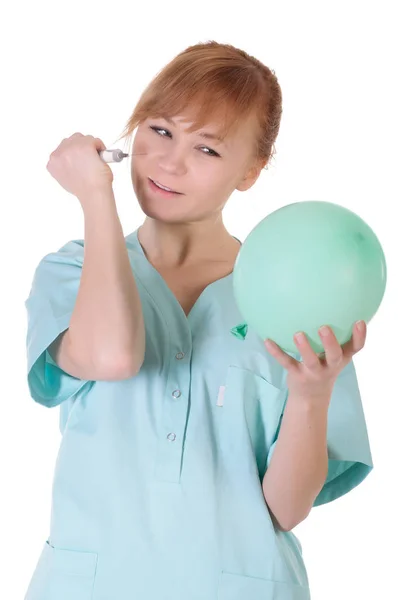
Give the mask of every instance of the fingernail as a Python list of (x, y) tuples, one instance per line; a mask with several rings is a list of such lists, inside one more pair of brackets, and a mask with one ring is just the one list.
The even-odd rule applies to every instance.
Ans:
[(319, 330), (320, 334), (325, 336), (329, 334), (330, 332), (328, 327), (326, 326), (322, 326)]
[(305, 334), (303, 332), (299, 332), (295, 334), (295, 338), (299, 343), (303, 343), (305, 340)]
[(364, 330), (364, 325), (365, 325), (364, 321), (360, 320), (361, 321), (357, 321), (355, 324), (356, 327), (359, 332), (363, 332)]

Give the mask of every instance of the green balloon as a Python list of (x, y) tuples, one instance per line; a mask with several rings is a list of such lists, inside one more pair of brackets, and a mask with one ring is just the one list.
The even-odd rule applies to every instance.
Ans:
[(372, 230), (358, 215), (339, 205), (320, 201), (306, 201), (287, 205), (273, 212), (260, 222), (250, 233), (243, 244), (237, 257), (233, 273), (233, 285), (235, 300), (248, 326), (253, 328), (263, 339), (269, 338), (274, 341), (286, 352), (297, 354), (298, 349), (292, 337), (299, 331), (305, 332), (313, 349), (318, 353), (325, 351), (317, 330), (323, 325), (330, 325), (341, 345), (351, 339), (353, 326), (357, 320), (364, 320), (367, 324), (378, 310), (384, 295), (386, 284), (386, 261), (380, 242)]

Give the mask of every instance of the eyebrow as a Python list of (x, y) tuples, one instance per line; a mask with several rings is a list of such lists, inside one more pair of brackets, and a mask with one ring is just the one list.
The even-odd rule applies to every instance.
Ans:
[[(224, 139), (216, 134), (215, 134), (208, 132), (198, 132), (198, 135), (206, 139), (216, 140), (217, 141), (221, 143), (226, 144), (225, 139)], [(172, 118), (167, 117), (163, 117), (165, 120), (171, 124), (176, 127), (176, 123), (174, 122)]]

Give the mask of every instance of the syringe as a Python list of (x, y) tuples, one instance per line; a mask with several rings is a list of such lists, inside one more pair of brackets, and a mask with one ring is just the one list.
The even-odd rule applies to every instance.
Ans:
[(99, 155), (102, 160), (107, 163), (120, 162), (124, 159), (124, 158), (129, 156), (129, 154), (124, 153), (122, 150), (118, 149), (105, 149), (107, 150), (99, 151)]

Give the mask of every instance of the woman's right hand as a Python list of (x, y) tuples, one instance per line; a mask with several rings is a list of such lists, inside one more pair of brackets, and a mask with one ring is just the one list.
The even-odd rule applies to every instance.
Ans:
[(94, 192), (112, 189), (113, 173), (109, 166), (99, 157), (99, 151), (107, 149), (101, 139), (88, 135), (84, 135), (78, 132), (63, 140), (59, 146), (51, 153), (47, 168), (50, 173), (60, 184), (64, 189), (78, 198), (84, 209), (85, 198), (89, 198)]

